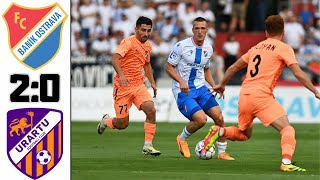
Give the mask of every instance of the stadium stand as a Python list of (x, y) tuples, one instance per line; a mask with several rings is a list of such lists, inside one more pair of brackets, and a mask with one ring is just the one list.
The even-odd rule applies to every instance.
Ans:
[[(222, 45), (226, 42), (229, 33), (229, 26), (231, 22), (232, 7), (236, 0), (218, 0), (214, 1), (194, 0), (103, 0), (72, 0), (71, 14), (72, 14), (71, 28), (72, 84), (73, 87), (100, 86), (107, 86), (112, 84), (113, 69), (110, 63), (110, 57), (121, 40), (133, 33), (133, 28), (136, 18), (142, 15), (153, 19), (153, 34), (151, 41), (153, 45), (152, 64), (157, 82), (166, 81), (170, 82), (167, 76), (163, 69), (164, 64), (172, 46), (179, 40), (191, 35), (192, 20), (198, 16), (205, 17), (209, 22), (209, 31), (207, 35), (207, 40), (211, 42), (219, 57), (226, 58), (226, 55)], [(264, 29), (264, 19), (267, 15), (274, 14), (279, 14), (285, 19), (286, 29), (287, 33), (284, 40), (295, 49), (299, 64), (315, 84), (319, 84), (320, 80), (320, 5), (319, 1), (313, 0), (286, 0), (268, 1), (261, 5), (261, 0), (249, 0), (247, 5), (245, 30), (237, 26), (234, 33), (235, 39), (240, 45), (240, 49), (237, 58), (247, 51), (251, 46), (265, 38)], [(280, 79), (279, 84), (287, 86), (295, 85), (299, 84), (289, 72), (285, 70)], [(98, 80), (88, 85), (82, 82), (92, 76), (99, 76)], [(243, 75), (238, 75), (238, 82), (241, 82)], [(257, 17), (252, 15), (257, 13)], [(234, 84), (238, 84), (236, 80)]]

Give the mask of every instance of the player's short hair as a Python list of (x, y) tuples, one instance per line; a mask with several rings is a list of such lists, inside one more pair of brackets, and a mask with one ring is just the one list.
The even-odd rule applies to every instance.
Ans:
[(282, 34), (284, 30), (284, 22), (281, 16), (279, 15), (272, 15), (268, 17), (265, 21), (265, 28), (267, 32), (270, 36), (274, 36)]
[(136, 23), (136, 27), (140, 27), (142, 24), (151, 25), (152, 28), (152, 20), (147, 17), (143, 16), (141, 16), (137, 19)]
[(204, 18), (202, 17), (198, 17), (194, 19), (193, 22), (203, 22), (203, 21), (207, 22), (208, 21)]

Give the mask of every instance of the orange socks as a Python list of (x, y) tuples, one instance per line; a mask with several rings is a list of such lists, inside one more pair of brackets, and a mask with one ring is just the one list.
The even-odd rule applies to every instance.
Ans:
[(152, 143), (156, 129), (156, 124), (153, 124), (145, 122), (144, 124), (145, 136), (145, 142), (149, 142)]
[(295, 131), (293, 127), (292, 126), (288, 126), (284, 128), (283, 128), (280, 133), (281, 135), (281, 139), (282, 157), (283, 159), (287, 159), (291, 160), (295, 150), (296, 142), (295, 135)]
[(224, 136), (228, 139), (229, 139), (233, 141), (244, 141), (248, 140), (248, 137), (241, 132), (243, 131), (240, 131), (237, 127), (231, 126), (229, 127), (224, 127), (224, 133), (223, 137)]
[(112, 122), (113, 119), (116, 119), (114, 118), (110, 118), (106, 119), (105, 123), (109, 128), (114, 129), (115, 128)]

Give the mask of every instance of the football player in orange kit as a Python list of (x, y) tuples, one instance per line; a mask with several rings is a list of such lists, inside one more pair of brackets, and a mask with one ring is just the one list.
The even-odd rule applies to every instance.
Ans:
[(116, 72), (114, 79), (114, 89), (113, 93), (114, 103), (114, 108), (117, 116), (111, 118), (108, 114), (104, 115), (97, 127), (98, 134), (102, 134), (107, 127), (114, 129), (124, 129), (128, 127), (129, 123), (129, 110), (133, 103), (138, 109), (143, 111), (146, 115), (146, 120), (144, 124), (145, 136), (144, 146), (143, 147), (142, 152), (147, 155), (153, 155), (157, 156), (162, 153), (153, 147), (152, 143), (156, 129), (156, 111), (152, 97), (144, 83), (145, 82), (145, 78), (143, 74), (143, 69), (154, 91), (154, 97), (156, 97), (157, 93), (156, 85), (154, 80), (150, 63), (150, 56), (152, 49), (151, 43), (147, 42), (151, 34), (152, 26), (152, 22), (149, 18), (141, 16), (136, 22), (135, 34), (121, 41), (121, 42), (112, 58), (112, 64)]
[(284, 109), (275, 98), (273, 94), (273, 90), (277, 80), (281, 74), (284, 67), (287, 66), (301, 83), (314, 94), (316, 98), (320, 99), (320, 94), (305, 74), (300, 68), (295, 57), (293, 49), (288, 45), (282, 42), (284, 31), (284, 20), (278, 15), (272, 15), (267, 18), (265, 22), (266, 34), (267, 39), (259, 43), (253, 47), (237, 61), (231, 66), (227, 70), (223, 79), (220, 84), (214, 87), (214, 91), (220, 94), (224, 92), (226, 84), (236, 72), (247, 67), (247, 72), (246, 77), (241, 87), (239, 99), (238, 120), (238, 127), (220, 127), (215, 125), (210, 128), (209, 132), (205, 138), (205, 148), (209, 149), (218, 137), (222, 136), (234, 141), (246, 141), (252, 136), (253, 120), (256, 116), (262, 122), (264, 126), (271, 126), (278, 130), (281, 136), (282, 162), (280, 166), (280, 171), (307, 171), (297, 166), (292, 163), (292, 157), (294, 153), (296, 145), (295, 132), (294, 128), (290, 124), (287, 115)]

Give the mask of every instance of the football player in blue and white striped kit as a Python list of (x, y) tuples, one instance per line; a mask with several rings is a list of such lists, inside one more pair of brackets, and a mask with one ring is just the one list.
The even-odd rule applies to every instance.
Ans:
[[(212, 45), (205, 41), (206, 34), (208, 30), (206, 18), (198, 17), (193, 22), (193, 36), (183, 40), (175, 44), (169, 56), (165, 67), (168, 74), (173, 80), (172, 91), (177, 103), (178, 108), (183, 115), (190, 120), (190, 121), (180, 134), (176, 138), (179, 150), (184, 157), (189, 158), (190, 154), (187, 141), (188, 137), (190, 136), (206, 124), (207, 119), (207, 115), (213, 119), (216, 124), (223, 127), (224, 125), (224, 119), (220, 108), (211, 90), (205, 85), (207, 81), (211, 88), (215, 85), (210, 68), (210, 63), (213, 52)], [(227, 145), (226, 139), (223, 137), (218, 139), (216, 145), (218, 148), (218, 159), (229, 160), (235, 160), (225, 152)]]

